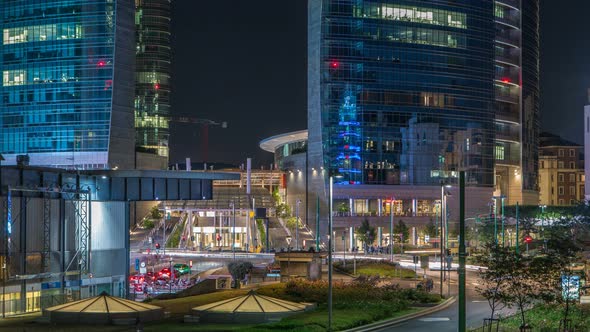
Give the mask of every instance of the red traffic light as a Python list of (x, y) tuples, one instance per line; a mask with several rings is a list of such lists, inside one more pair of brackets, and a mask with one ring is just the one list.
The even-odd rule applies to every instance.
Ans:
[(530, 235), (528, 235), (524, 237), (524, 242), (527, 243), (531, 243), (533, 239), (532, 238)]
[(157, 248), (155, 249), (160, 249), (160, 244), (158, 243), (156, 243), (155, 247)]

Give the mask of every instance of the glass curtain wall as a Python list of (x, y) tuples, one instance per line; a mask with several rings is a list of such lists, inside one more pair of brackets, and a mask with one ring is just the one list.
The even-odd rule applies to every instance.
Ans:
[[(108, 163), (106, 153), (109, 147), (113, 78), (116, 11), (116, 1), (62, 1), (48, 0), (10, 1), (0, 1), (0, 25), (2, 29), (2, 41), (0, 47), (0, 68), (2, 75), (0, 118), (0, 152), (4, 154), (56, 153), (75, 154), (80, 152), (103, 153), (105, 157), (96, 159), (96, 163)], [(57, 165), (77, 164), (75, 160), (54, 160)]]
[(344, 184), (377, 184), (436, 185), (457, 182), (457, 170), (466, 170), (468, 184), (478, 186), (493, 186), (494, 115), (492, 106), (494, 97), (494, 25), (493, 21), (494, 5), (492, 0), (477, 1), (461, 0), (449, 4), (445, 1), (401, 1), (323, 0), (321, 23), (321, 92), (322, 136), (325, 152), (324, 162), (332, 173), (342, 175), (335, 181)]
[(136, 145), (138, 151), (147, 152), (168, 158), (169, 152), (168, 144), (169, 138), (170, 90), (171, 55), (170, 36), (171, 0), (135, 0), (136, 10), (135, 22), (136, 28), (136, 72), (135, 95), (135, 111)]

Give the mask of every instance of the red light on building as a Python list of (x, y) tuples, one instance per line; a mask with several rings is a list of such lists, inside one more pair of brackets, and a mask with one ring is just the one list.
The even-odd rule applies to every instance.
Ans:
[(101, 60), (100, 61), (99, 60), (97, 64), (98, 66), (99, 67), (104, 67), (105, 65), (105, 61)]
[(339, 63), (336, 61), (332, 61), (331, 65), (332, 69), (333, 67), (334, 69), (339, 67)]
[(349, 149), (349, 145), (344, 145), (344, 149)]
[(510, 83), (511, 82), (509, 78), (502, 78), (502, 82), (505, 83)]
[(528, 244), (529, 243), (531, 243), (533, 239), (532, 238), (530, 235), (528, 235), (524, 237), (524, 242)]
[(157, 90), (161, 87), (160, 86), (157, 82), (154, 86), (154, 89)]

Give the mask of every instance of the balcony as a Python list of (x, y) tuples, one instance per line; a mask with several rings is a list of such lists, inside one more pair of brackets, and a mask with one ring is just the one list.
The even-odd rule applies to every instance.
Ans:
[(514, 113), (506, 112), (500, 110), (496, 110), (495, 115), (496, 121), (505, 122), (515, 123), (519, 123), (520, 119), (518, 113)]
[(496, 54), (495, 56), (495, 60), (504, 63), (515, 66), (520, 66), (519, 56), (515, 55), (507, 54), (503, 53), (505, 54)]
[(495, 2), (500, 4), (504, 4), (511, 7), (518, 9), (520, 9), (520, 1), (516, 0), (495, 0)]
[(502, 24), (507, 25), (513, 28), (518, 29), (519, 29), (520, 25), (520, 19), (519, 15), (514, 14), (501, 17), (495, 16), (495, 21)]

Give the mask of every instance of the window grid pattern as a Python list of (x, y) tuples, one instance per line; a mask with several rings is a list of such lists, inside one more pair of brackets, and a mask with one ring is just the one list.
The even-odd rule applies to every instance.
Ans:
[(2, 28), (2, 42), (0, 46), (0, 60), (2, 64), (2, 84), (0, 116), (0, 149), (1, 153), (16, 154), (51, 152), (78, 152), (107, 151), (109, 144), (112, 96), (115, 11), (116, 2), (103, 0), (67, 1), (4, 1), (0, 10), (0, 24)]
[(135, 99), (134, 105), (135, 111), (136, 145), (142, 151), (157, 154), (168, 158), (169, 152), (168, 144), (169, 136), (170, 92), (170, 75), (171, 71), (170, 64), (171, 55), (170, 34), (170, 20), (171, 16), (169, 0), (135, 0), (136, 48), (136, 66)]
[[(492, 20), (494, 7), (492, 1), (480, 1), (475, 5), (469, 1), (457, 1), (455, 5), (441, 8), (439, 1), (420, 1), (421, 8), (412, 6), (415, 10), (411, 19), (402, 19), (395, 8), (409, 10), (395, 1), (370, 2), (344, 0), (324, 0), (322, 18), (321, 59), (321, 100), (325, 162), (332, 171), (343, 175), (335, 181), (350, 184), (411, 184), (438, 185), (440, 181), (455, 182), (459, 170), (466, 170), (469, 185), (493, 186), (494, 140), (494, 115), (492, 111), (494, 74), (493, 57), (494, 26)], [(440, 24), (427, 14), (449, 9), (457, 24)], [(401, 36), (412, 37), (412, 42), (405, 41)], [(416, 34), (424, 34), (424, 39), (416, 38)], [(389, 8), (393, 8), (389, 17)]]

